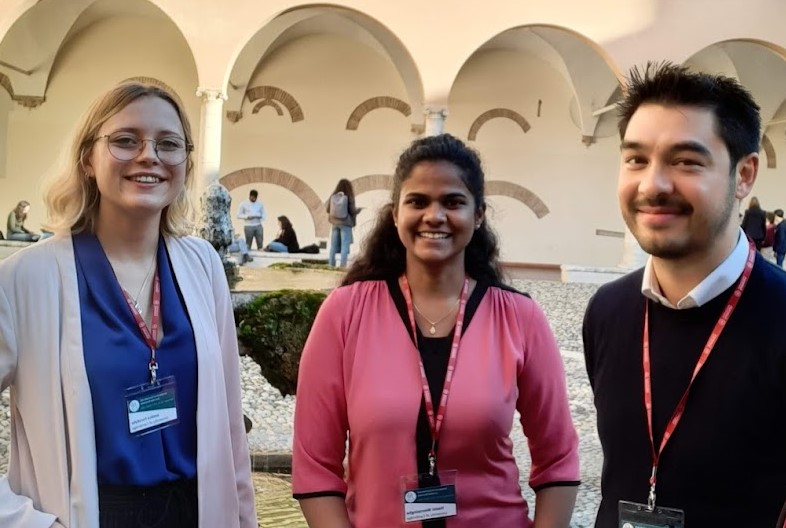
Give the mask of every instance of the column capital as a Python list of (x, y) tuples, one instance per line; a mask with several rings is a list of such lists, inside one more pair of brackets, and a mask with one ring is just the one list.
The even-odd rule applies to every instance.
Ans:
[(447, 117), (449, 113), (447, 107), (441, 106), (425, 106), (423, 110), (424, 115), (428, 117), (439, 117), (443, 118)]
[(443, 133), (445, 120), (448, 113), (447, 108), (443, 106), (425, 106), (424, 111), (425, 119), (424, 136), (435, 136)]
[(206, 101), (215, 100), (220, 100), (224, 101), (228, 99), (227, 95), (225, 94), (223, 90), (211, 88), (198, 87), (196, 91), (196, 95)]

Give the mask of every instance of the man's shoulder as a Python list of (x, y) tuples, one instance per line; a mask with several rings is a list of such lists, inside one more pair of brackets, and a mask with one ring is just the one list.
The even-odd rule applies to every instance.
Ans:
[(644, 268), (640, 268), (625, 275), (600, 287), (590, 300), (588, 310), (613, 311), (630, 306), (641, 299), (641, 290)]
[(768, 299), (776, 300), (777, 299), (786, 299), (786, 270), (767, 260), (758, 253), (752, 273), (752, 278), (759, 278), (753, 284), (759, 284), (761, 292), (765, 294)]

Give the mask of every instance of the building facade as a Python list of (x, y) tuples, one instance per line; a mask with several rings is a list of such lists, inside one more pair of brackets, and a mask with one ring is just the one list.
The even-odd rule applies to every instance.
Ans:
[(629, 67), (666, 59), (702, 70), (734, 76), (750, 89), (763, 109), (762, 167), (754, 191), (765, 209), (786, 208), (786, 181), (777, 157), (786, 156), (786, 31), (786, 4), (781, 0), (643, 0), (421, 1), (348, 0), (314, 4), (285, 0), (0, 0), (0, 212), (6, 214), (23, 198), (33, 203), (27, 227), (36, 228), (46, 220), (39, 186), (48, 175), (60, 169), (70, 135), (90, 101), (113, 84), (128, 78), (144, 78), (173, 88), (185, 104), (197, 136), (195, 176), (200, 188), (219, 179), (233, 195), (233, 214), (250, 189), (256, 188), (268, 211), (266, 241), (275, 236), (277, 215), (289, 216), (303, 245), (327, 237), (328, 225), (324, 205), (339, 178), (353, 180), (362, 210), (356, 233), (357, 248), (389, 194), (390, 179), (398, 154), (417, 136), (445, 131), (457, 136), (479, 151), (487, 173), (490, 222), (501, 238), (503, 261), (616, 267), (624, 258), (623, 227), (616, 200), (619, 146), (614, 105)]

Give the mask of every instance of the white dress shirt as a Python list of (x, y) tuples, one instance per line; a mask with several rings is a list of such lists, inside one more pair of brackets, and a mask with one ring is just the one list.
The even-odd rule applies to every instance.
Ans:
[(255, 226), (260, 225), (265, 221), (266, 215), (264, 205), (258, 200), (253, 202), (248, 200), (241, 203), (238, 213), (238, 218), (243, 219), (246, 226)]
[(739, 279), (746, 265), (749, 248), (748, 240), (741, 228), (737, 244), (724, 261), (720, 264), (674, 306), (663, 296), (653, 269), (652, 257), (649, 257), (645, 266), (642, 283), (642, 294), (648, 298), (667, 307), (675, 309), (684, 309), (702, 306), (728, 289)]

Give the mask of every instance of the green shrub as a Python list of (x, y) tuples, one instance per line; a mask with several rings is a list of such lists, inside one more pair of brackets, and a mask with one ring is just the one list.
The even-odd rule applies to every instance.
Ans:
[(304, 270), (321, 270), (337, 272), (341, 272), (345, 271), (320, 261), (315, 262), (309, 261), (303, 261), (301, 262), (279, 262), (271, 264), (268, 268), (275, 269), (282, 269), (295, 271)]
[(289, 394), (295, 394), (299, 361), (307, 336), (310, 331), (318, 310), (327, 294), (321, 291), (307, 290), (280, 290), (262, 294), (246, 305), (238, 308), (235, 315), (238, 326), (238, 339), (259, 366), (264, 377), (285, 396)]

